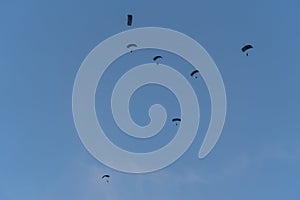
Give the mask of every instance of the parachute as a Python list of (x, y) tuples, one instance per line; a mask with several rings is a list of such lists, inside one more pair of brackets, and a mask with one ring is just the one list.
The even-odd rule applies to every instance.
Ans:
[(162, 58), (162, 56), (155, 56), (153, 59), (153, 61), (155, 61), (160, 58)]
[(102, 176), (102, 178), (104, 181), (105, 179), (108, 184), (109, 180), (108, 180), (110, 177), (110, 175), (106, 175), (108, 174)]
[(175, 122), (176, 126), (177, 126), (180, 121), (181, 123), (181, 119), (179, 118), (174, 118), (173, 117), (172, 122)]
[[(135, 44), (129, 44), (125, 47), (129, 48), (127, 49), (135, 47), (136, 49), (137, 45)], [(129, 51), (132, 52), (132, 51), (133, 50)]]
[[(246, 45), (241, 48), (242, 53), (243, 52), (245, 52), (252, 48), (253, 48), (253, 46), (249, 44)], [(248, 56), (248, 53), (245, 54)]]
[(103, 174), (102, 179), (105, 178), (109, 178), (110, 176), (111, 175), (106, 175), (108, 174), (104, 175)]
[[(156, 61), (157, 59), (161, 59), (163, 57), (161, 56), (155, 56), (153, 59), (153, 61)], [(157, 62), (157, 64), (159, 64), (158, 61)]]
[(130, 14), (128, 15), (127, 16), (127, 25), (130, 26), (132, 25), (133, 16)]
[[(195, 74), (199, 72), (198, 70), (195, 70), (189, 75), (193, 77), (194, 75)], [(197, 78), (197, 76), (194, 77)]]
[(137, 47), (137, 45), (135, 44), (129, 44), (128, 43), (127, 48), (133, 47)]

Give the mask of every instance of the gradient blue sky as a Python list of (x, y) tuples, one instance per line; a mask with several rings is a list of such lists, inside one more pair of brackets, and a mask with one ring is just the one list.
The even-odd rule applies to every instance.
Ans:
[[(236, 1), (160, 1), (156, 0), (148, 1), (95, 1), (72, 0), (66, 1), (16, 1), (0, 0), (0, 86), (1, 96), (0, 135), (1, 139), (0, 152), (0, 199), (6, 200), (29, 199), (57, 200), (106, 199), (110, 200), (129, 199), (194, 199), (213, 200), (228, 199), (232, 200), (273, 199), (300, 199), (299, 185), (300, 151), (299, 82), (300, 4), (297, 0), (277, 1), (266, 0)], [(110, 36), (128, 29), (146, 26), (155, 26), (169, 28), (185, 33), (202, 44), (215, 61), (223, 77), (227, 93), (228, 109), (226, 122), (221, 138), (209, 156), (202, 160), (198, 159), (197, 154), (210, 118), (208, 93), (203, 82), (191, 80), (201, 101), (201, 125), (197, 138), (185, 154), (176, 162), (163, 170), (143, 175), (133, 175), (112, 170), (96, 160), (88, 153), (78, 137), (72, 117), (72, 90), (75, 77), (82, 61), (95, 46)], [(173, 95), (161, 88), (145, 88), (136, 93), (132, 101), (132, 114), (139, 124), (147, 123), (146, 112), (148, 107), (143, 105), (146, 95), (165, 93), (164, 98), (160, 99), (161, 95), (151, 99), (166, 105), (170, 118), (178, 113), (179, 109)], [(117, 136), (112, 134), (111, 139), (125, 148), (136, 151), (146, 151), (155, 149), (168, 141), (168, 137), (147, 142), (143, 141), (131, 141), (127, 138), (120, 140), (121, 134)], [(103, 106), (108, 97), (102, 98), (100, 86), (96, 96), (98, 112), (105, 110)], [(167, 53), (153, 50), (136, 52), (136, 56), (140, 54), (140, 62), (157, 53)], [(252, 43), (255, 47), (247, 57), (239, 50), (244, 43)], [(134, 16), (133, 27), (127, 27), (125, 16), (131, 12)], [(116, 130), (109, 116), (103, 124), (107, 129)], [(129, 54), (121, 58), (128, 68), (133, 61)], [(112, 174), (109, 185), (101, 180), (102, 174)], [(176, 133), (176, 127), (172, 124), (167, 124), (166, 131)], [(107, 77), (113, 77), (118, 71), (113, 65)], [(169, 65), (178, 63), (174, 55), (174, 59), (164, 60)], [(114, 78), (110, 78), (107, 83), (112, 85)]]

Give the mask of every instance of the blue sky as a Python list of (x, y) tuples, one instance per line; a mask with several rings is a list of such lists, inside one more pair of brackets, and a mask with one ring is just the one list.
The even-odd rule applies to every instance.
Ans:
[[(0, 63), (1, 119), (0, 134), (1, 138), (0, 153), (0, 199), (14, 200), (19, 199), (74, 199), (110, 199), (203, 199), (208, 200), (231, 199), (300, 199), (298, 188), (300, 175), (299, 81), (298, 77), (300, 72), (298, 50), (300, 43), (299, 10), (300, 4), (297, 0), (277, 1), (256, 0), (250, 1), (157, 1), (48, 1), (11, 1), (1, 0), (0, 5)], [(72, 90), (76, 74), (83, 60), (96, 45), (110, 36), (129, 29), (149, 26), (165, 27), (182, 32), (198, 41), (209, 53), (217, 65), (222, 75), (226, 90), (228, 108), (226, 122), (220, 139), (211, 153), (204, 160), (199, 160), (197, 155), (210, 118), (210, 106), (209, 97), (203, 81), (191, 82), (201, 100), (201, 116), (200, 129), (195, 140), (186, 153), (178, 160), (167, 168), (153, 173), (138, 175), (123, 173), (110, 169), (92, 157), (81, 143), (74, 125), (72, 113)], [(171, 117), (179, 112), (178, 104), (170, 92), (156, 86), (138, 90), (132, 100), (132, 116), (141, 124), (147, 124), (146, 112), (148, 104), (158, 101), (165, 105)], [(120, 134), (108, 136), (117, 144), (132, 151), (145, 151), (152, 150), (165, 144), (172, 136), (162, 137), (153, 141), (142, 141), (130, 140)], [(107, 85), (113, 86), (114, 74), (119, 74), (116, 65), (124, 60), (125, 68), (136, 61), (130, 60), (130, 55), (126, 55), (113, 65), (107, 75)], [(98, 112), (102, 112), (105, 108), (102, 104), (108, 101), (99, 85), (96, 96)], [(135, 54), (140, 55), (139, 62), (144, 62), (147, 56), (158, 53), (168, 54), (154, 50), (145, 50)], [(239, 50), (244, 43), (253, 43), (254, 48), (247, 57)], [(108, 117), (103, 124), (107, 129), (116, 130), (109, 115), (109, 110), (104, 110)], [(127, 13), (133, 13), (134, 19), (132, 28), (126, 25), (126, 17)], [(173, 55), (172, 59), (163, 61), (174, 66), (181, 61)], [(112, 174), (109, 185), (101, 180), (102, 174)], [(175, 134), (176, 130), (173, 124), (166, 124), (165, 131)], [(154, 97), (146, 103), (147, 95)]]

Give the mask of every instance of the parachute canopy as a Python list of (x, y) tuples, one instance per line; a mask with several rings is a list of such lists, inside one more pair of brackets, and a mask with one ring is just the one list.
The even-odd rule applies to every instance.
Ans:
[(181, 119), (179, 118), (174, 118), (173, 117), (172, 122), (178, 121), (181, 121)]
[[(137, 45), (135, 44), (129, 44), (125, 47), (129, 48), (127, 49), (135, 47), (136, 49)], [(132, 52), (132, 51), (133, 50), (129, 51)]]
[(128, 15), (127, 16), (127, 25), (130, 26), (132, 25), (133, 16), (130, 14)]
[(179, 123), (180, 121), (181, 123), (181, 119), (179, 118), (174, 118), (173, 117), (172, 122), (175, 122), (176, 127)]
[(109, 181), (110, 175), (105, 174), (105, 175), (102, 176), (102, 180), (106, 181), (107, 184)]
[(106, 175), (108, 174), (104, 175), (103, 174), (102, 179), (105, 178), (109, 178), (110, 176), (111, 175)]
[(198, 70), (194, 70), (190, 75), (193, 76), (194, 74), (200, 72)]
[(162, 58), (162, 56), (155, 56), (153, 59), (153, 61), (155, 61), (160, 58)]
[[(254, 47), (253, 46), (249, 44), (247, 45), (246, 45), (241, 48), (242, 52), (245, 52), (250, 49)], [(246, 56), (248, 56), (248, 52), (247, 51)]]
[(249, 44), (247, 45), (246, 45), (241, 48), (242, 52), (244, 52), (248, 50), (249, 49), (253, 48), (253, 46)]
[(137, 45), (135, 44), (129, 44), (125, 47), (129, 48), (133, 47), (137, 47)]

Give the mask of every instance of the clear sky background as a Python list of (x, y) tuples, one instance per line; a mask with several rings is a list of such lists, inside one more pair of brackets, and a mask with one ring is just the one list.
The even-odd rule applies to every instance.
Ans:
[[(276, 200), (289, 199), (300, 199), (299, 185), (300, 171), (300, 110), (299, 79), (300, 69), (299, 54), (300, 38), (299, 14), (300, 4), (298, 0), (276, 1), (267, 0), (191, 1), (140, 1), (136, 0), (126, 1), (76, 0), (56, 1), (16, 1), (0, 0), (0, 89), (1, 93), (0, 130), (0, 199), (9, 200), (98, 199), (118, 200), (137, 199), (194, 199), (213, 200), (228, 199), (233, 200), (272, 199)], [(196, 138), (186, 153), (177, 161), (163, 170), (143, 175), (127, 174), (110, 169), (92, 157), (81, 143), (74, 125), (72, 113), (72, 90), (76, 74), (83, 60), (96, 45), (110, 36), (125, 30), (148, 26), (153, 26), (169, 28), (182, 32), (198, 41), (210, 54), (221, 72), (227, 92), (228, 109), (226, 121), (221, 138), (209, 156), (202, 160), (197, 159), (198, 152), (210, 119), (210, 103), (206, 87), (202, 80), (190, 79), (200, 100), (201, 116), (200, 129)], [(174, 55), (153, 50), (135, 52), (136, 60), (129, 54), (116, 61), (106, 75), (106, 88), (98, 87), (96, 97), (97, 111), (102, 112), (107, 116), (102, 123), (106, 130), (112, 134), (107, 136), (117, 144), (132, 151), (143, 152), (159, 148), (168, 142), (176, 132), (176, 126), (169, 121), (163, 131), (169, 133), (147, 141), (131, 140), (118, 131), (113, 122), (107, 105), (109, 98), (103, 94), (112, 86), (119, 75), (118, 64), (124, 64), (124, 69), (129, 69), (132, 63), (150, 62), (153, 55), (159, 53), (169, 58), (161, 61), (179, 70), (189, 72), (192, 66), (175, 65), (184, 62)], [(147, 124), (147, 107), (154, 102), (159, 102), (166, 106), (169, 120), (180, 114), (177, 100), (168, 90), (155, 86), (141, 88), (133, 97), (131, 103), (132, 117), (140, 124)], [(248, 57), (239, 50), (246, 42), (254, 45)], [(134, 15), (133, 27), (126, 26), (126, 16), (129, 12)], [(110, 183), (100, 180), (103, 174), (111, 174)]]

